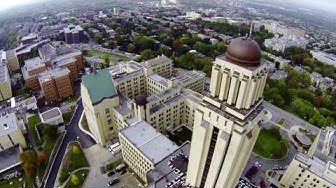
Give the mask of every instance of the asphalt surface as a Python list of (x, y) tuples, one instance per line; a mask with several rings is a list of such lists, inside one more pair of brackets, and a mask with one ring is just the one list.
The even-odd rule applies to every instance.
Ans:
[[(78, 107), (71, 122), (65, 127), (66, 131), (67, 131), (62, 142), (58, 151), (58, 152), (53, 160), (53, 163), (51, 167), (49, 175), (46, 181), (42, 183), (41, 187), (44, 188), (53, 188), (55, 183), (60, 166), (67, 147), (68, 143), (72, 141), (79, 141), (81, 143), (82, 147), (87, 148), (95, 144), (91, 137), (82, 132), (79, 128), (78, 125), (80, 118), (80, 116), (83, 111), (82, 99), (81, 101), (81, 99), (77, 101), (77, 103)], [(78, 140), (77, 139), (78, 136)]]

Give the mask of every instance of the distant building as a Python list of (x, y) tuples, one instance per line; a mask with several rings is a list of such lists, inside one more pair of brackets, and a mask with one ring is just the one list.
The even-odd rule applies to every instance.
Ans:
[(326, 52), (316, 51), (311, 51), (310, 53), (312, 54), (313, 58), (318, 60), (319, 61), (320, 61), (329, 65), (334, 65), (332, 66), (336, 67), (336, 56), (332, 54), (324, 53)]
[(82, 101), (88, 125), (90, 131), (99, 142), (102, 145), (106, 143), (109, 139), (117, 136), (117, 126), (114, 120), (112, 110), (113, 112), (113, 107), (119, 106), (119, 100), (116, 89), (111, 79), (111, 75), (109, 74), (108, 70), (104, 69), (82, 77), (81, 91)]
[(305, 37), (306, 32), (304, 30), (297, 28), (289, 27), (282, 25), (275, 21), (263, 21), (257, 22), (259, 21), (254, 21), (254, 28), (258, 30), (259, 30), (262, 25), (263, 27), (264, 25), (265, 29), (274, 34), (279, 34), (288, 37), (293, 37), (291, 36), (298, 37)]
[(280, 185), (284, 188), (299, 187), (305, 187), (332, 188), (336, 187), (336, 132), (335, 128), (329, 127), (325, 128), (322, 128), (319, 133), (307, 154), (299, 153), (296, 155), (284, 173), (280, 181)]
[(12, 147), (18, 144), (23, 148), (27, 147), (26, 141), (22, 133), (22, 129), (24, 128), (23, 121), (19, 121), (14, 113), (12, 113), (7, 115), (0, 117), (0, 151), (2, 151)]
[(73, 25), (69, 25), (69, 26), (60, 31), (60, 33), (59, 34), (61, 39), (64, 39), (67, 44), (80, 43), (86, 41), (84, 31), (79, 25), (75, 26)]
[(202, 17), (201, 14), (194, 12), (187, 12), (186, 15), (186, 17), (191, 19), (194, 20), (195, 20)]
[(4, 56), (5, 56), (5, 52), (0, 51), (0, 101), (3, 101), (12, 97), (12, 94), (11, 81), (8, 69), (6, 63), (7, 62)]
[(16, 52), (13, 48), (13, 50), (6, 51), (5, 56), (6, 54), (6, 63), (8, 68), (10, 72), (12, 72), (20, 70), (20, 66), (17, 55), (16, 56)]
[(58, 125), (64, 123), (63, 117), (61, 112), (59, 108), (54, 108), (52, 109), (51, 109), (42, 113), (40, 113), (40, 117), (41, 121), (43, 124), (54, 125)]
[(26, 45), (31, 44), (37, 41), (38, 37), (38, 35), (36, 34), (30, 33), (30, 34), (21, 38), (21, 41), (22, 45)]
[(119, 139), (122, 147), (122, 154), (124, 160), (129, 166), (144, 182), (148, 183), (147, 174), (149, 171), (155, 168), (155, 165), (174, 152), (179, 148), (176, 144), (171, 141), (166, 137), (160, 133), (156, 131), (153, 127), (144, 121), (139, 121), (120, 131), (119, 135)]
[(264, 43), (265, 46), (272, 49), (273, 50), (281, 52), (284, 52), (286, 48), (293, 47), (293, 46), (298, 47), (304, 48), (305, 49), (309, 42), (308, 40), (302, 37), (288, 37), (285, 36), (281, 37), (275, 37), (270, 39), (266, 39)]

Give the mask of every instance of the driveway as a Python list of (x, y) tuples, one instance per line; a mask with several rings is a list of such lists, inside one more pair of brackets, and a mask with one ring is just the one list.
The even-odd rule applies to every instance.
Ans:
[(123, 174), (125, 175), (116, 174), (109, 178), (106, 174), (102, 174), (100, 170), (100, 167), (110, 163), (118, 160), (122, 158), (121, 153), (115, 156), (112, 155), (109, 151), (98, 144), (96, 144), (84, 150), (84, 152), (90, 165), (90, 171), (82, 187), (85, 188), (90, 188), (97, 187), (101, 188), (108, 187), (107, 182), (115, 178), (121, 179), (120, 180), (120, 182), (112, 186), (115, 188), (135, 188), (139, 187), (136, 178), (129, 173)]

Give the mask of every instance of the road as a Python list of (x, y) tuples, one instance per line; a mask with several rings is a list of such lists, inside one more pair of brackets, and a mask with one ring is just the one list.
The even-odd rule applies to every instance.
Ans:
[(53, 163), (51, 167), (49, 175), (46, 180), (46, 181), (42, 183), (41, 187), (46, 188), (50, 188), (54, 187), (54, 186), (59, 169), (68, 144), (69, 142), (78, 140), (77, 139), (77, 135), (79, 137), (78, 141), (81, 143), (82, 147), (87, 148), (95, 144), (95, 143), (92, 139), (92, 138), (85, 134), (79, 129), (78, 125), (80, 118), (80, 116), (83, 111), (82, 99), (81, 101), (81, 99), (77, 101), (77, 103), (78, 107), (70, 124), (66, 126), (66, 133), (58, 151), (58, 152), (53, 160)]

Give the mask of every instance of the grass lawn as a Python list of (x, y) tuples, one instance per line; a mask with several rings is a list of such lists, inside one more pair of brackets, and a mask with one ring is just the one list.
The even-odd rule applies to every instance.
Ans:
[(65, 186), (65, 188), (81, 188), (89, 172), (89, 170), (81, 170), (77, 172), (73, 175), (76, 175), (78, 177), (79, 181), (79, 182), (76, 186), (71, 180), (71, 179), (69, 180)]
[(96, 56), (102, 59), (104, 59), (106, 56), (109, 57), (110, 62), (116, 63), (118, 60), (127, 61), (131, 59), (128, 57), (117, 54), (103, 52), (98, 50), (90, 50), (92, 51), (88, 51), (87, 56), (90, 57)]
[(75, 107), (71, 107), (71, 110), (68, 112), (62, 114), (64, 115), (62, 115), (64, 120), (64, 124), (68, 124), (70, 121), (75, 109)]
[[(10, 178), (12, 179), (1, 181), (0, 182), (0, 188), (17, 188), (22, 187), (24, 181), (23, 179), (20, 183), (19, 178)], [(11, 185), (10, 182), (13, 182)]]
[[(71, 144), (68, 149), (64, 160), (65, 160), (62, 167), (61, 168), (59, 180), (62, 184), (69, 176), (69, 172), (70, 173), (79, 168), (84, 167), (89, 167), (89, 166), (84, 153), (80, 147), (76, 144)], [(72, 152), (75, 145), (76, 146), (79, 148), (79, 153)]]
[(261, 129), (260, 133), (257, 140), (253, 150), (253, 152), (265, 158), (272, 159), (280, 159), (286, 156), (288, 148), (288, 140), (285, 139), (281, 136), (278, 128), (274, 128), (272, 129)]
[(189, 129), (184, 126), (182, 126), (182, 127), (178, 129), (171, 133), (168, 133), (169, 139), (178, 144), (178, 145), (182, 145), (183, 143), (187, 141), (191, 141), (192, 133), (193, 132), (189, 130)]
[(39, 139), (38, 134), (36, 131), (36, 125), (38, 125), (41, 121), (38, 115), (35, 115), (28, 118), (28, 124), (27, 122), (28, 127), (32, 133), (32, 135), (34, 139), (36, 145), (39, 146), (41, 144), (41, 140)]

